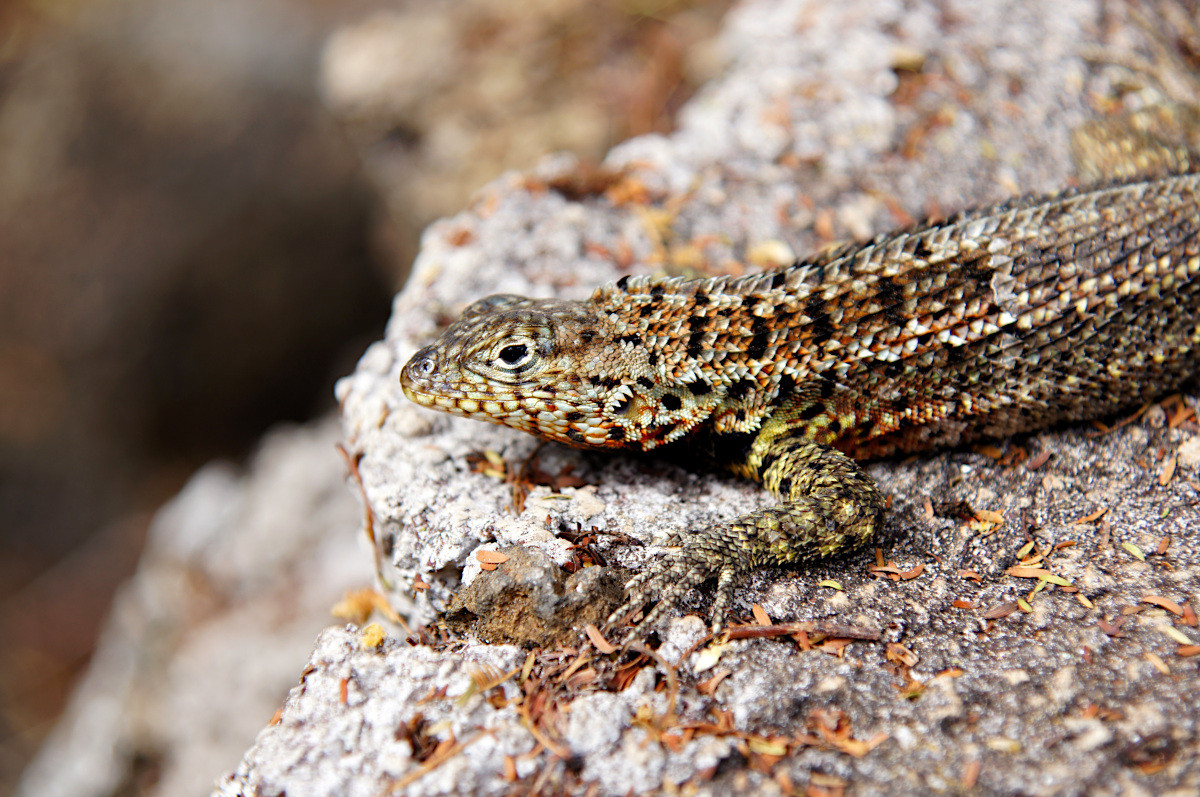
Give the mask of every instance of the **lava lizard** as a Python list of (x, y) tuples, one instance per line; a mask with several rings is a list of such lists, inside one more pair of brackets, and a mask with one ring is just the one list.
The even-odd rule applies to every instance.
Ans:
[(1112, 414), (1157, 397), (1195, 374), (1200, 355), (1200, 174), (1193, 163), (1184, 171), (1045, 196), (1022, 197), (882, 236), (780, 269), (750, 276), (694, 279), (629, 276), (599, 288), (587, 301), (540, 300), (498, 294), (478, 301), (402, 369), (404, 394), (422, 406), (501, 424), (579, 448), (651, 450), (672, 442), (767, 487), (779, 504), (693, 532), (674, 532), (669, 544), (677, 548), (628, 582), (625, 602), (608, 620), (609, 629), (655, 599), (641, 626), (648, 629), (690, 589), (715, 576), (714, 630), (719, 629), (740, 576), (757, 567), (794, 564), (866, 546), (881, 527), (885, 498), (855, 461), (947, 447)]

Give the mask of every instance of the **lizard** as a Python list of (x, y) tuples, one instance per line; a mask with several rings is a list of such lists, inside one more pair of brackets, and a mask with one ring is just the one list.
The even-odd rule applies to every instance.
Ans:
[(584, 302), (494, 295), (471, 304), (437, 341), (415, 353), (400, 372), (404, 395), (421, 406), (504, 425), (576, 448), (647, 451), (674, 445), (763, 485), (779, 503), (699, 530), (672, 532), (669, 552), (626, 583), (624, 602), (604, 624), (611, 630), (655, 600), (637, 628), (651, 628), (689, 589), (717, 579), (710, 613), (714, 633), (720, 630), (739, 579), (756, 567), (797, 564), (867, 546), (881, 528), (886, 499), (857, 461), (947, 448), (1116, 413), (1158, 397), (1189, 379), (1200, 364), (1200, 173), (1195, 160), (1180, 158), (1163, 174), (1132, 177), (1055, 194), (1023, 196), (889, 233), (758, 275), (706, 278), (627, 276), (599, 288)]

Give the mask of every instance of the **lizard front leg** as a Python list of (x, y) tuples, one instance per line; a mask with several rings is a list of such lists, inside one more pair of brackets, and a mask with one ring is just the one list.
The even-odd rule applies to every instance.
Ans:
[(719, 631), (732, 601), (733, 589), (745, 572), (764, 566), (794, 564), (847, 552), (866, 545), (881, 527), (884, 499), (874, 483), (852, 459), (833, 448), (804, 438), (797, 429), (788, 434), (770, 437), (761, 435), (750, 453), (745, 469), (780, 500), (780, 504), (695, 532), (673, 534), (670, 544), (680, 548), (632, 579), (626, 586), (626, 602), (607, 619), (609, 629), (652, 600), (658, 601), (640, 624), (648, 629), (678, 602), (686, 591), (715, 576), (719, 580), (711, 614), (714, 632)]

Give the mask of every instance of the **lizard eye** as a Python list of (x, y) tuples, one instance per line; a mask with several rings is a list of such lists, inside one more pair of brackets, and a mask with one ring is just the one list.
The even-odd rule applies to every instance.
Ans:
[(511, 369), (516, 368), (527, 363), (531, 358), (531, 351), (528, 345), (522, 343), (509, 345), (500, 349), (497, 356), (501, 363), (506, 367)]
[(514, 365), (527, 356), (528, 350), (526, 346), (522, 344), (512, 345), (503, 348), (499, 353), (501, 359), (510, 365)]

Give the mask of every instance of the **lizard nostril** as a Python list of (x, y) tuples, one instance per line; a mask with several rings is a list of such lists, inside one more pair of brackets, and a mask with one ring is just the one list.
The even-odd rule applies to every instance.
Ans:
[(401, 379), (406, 380), (428, 378), (434, 375), (437, 369), (437, 359), (434, 353), (423, 349), (411, 358), (403, 370)]

